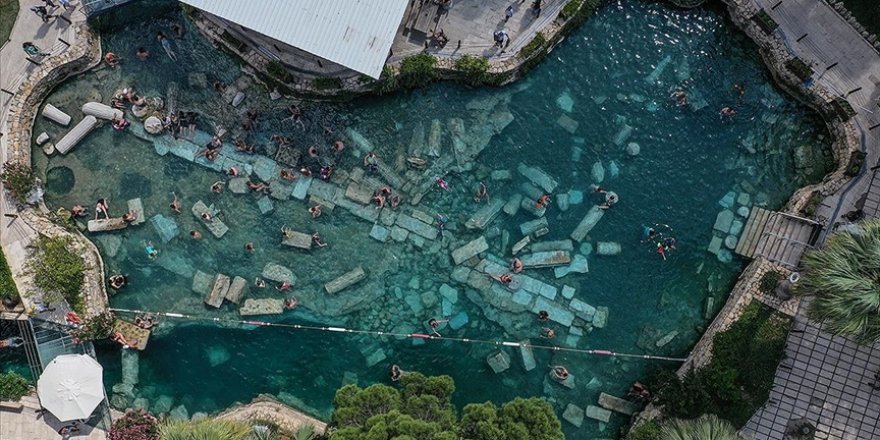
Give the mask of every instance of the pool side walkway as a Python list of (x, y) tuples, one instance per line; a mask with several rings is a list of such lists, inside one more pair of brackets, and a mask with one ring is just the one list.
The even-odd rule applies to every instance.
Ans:
[[(802, 303), (787, 341), (786, 358), (778, 368), (768, 402), (755, 413), (741, 432), (759, 439), (781, 438), (792, 429), (807, 426), (814, 430), (816, 439), (880, 439), (880, 392), (869, 386), (880, 367), (880, 343), (871, 346), (858, 344), (846, 338), (832, 336), (822, 330), (822, 324), (810, 321), (806, 315), (808, 299)], [(851, 122), (857, 133), (861, 150), (867, 154), (865, 165), (860, 174), (826, 197), (817, 211), (819, 218), (827, 227), (822, 239), (826, 239), (845, 213), (862, 208), (868, 217), (880, 217), (880, 105), (880, 56), (869, 43), (826, 2), (813, 0), (730, 0), (739, 7), (752, 7), (765, 10), (779, 25), (774, 34), (782, 40), (788, 51), (810, 64), (814, 71), (813, 81), (834, 95), (846, 98), (857, 113)]]
[[(0, 439), (20, 440), (55, 440), (63, 438), (57, 431), (68, 423), (60, 421), (49, 413), (39, 411), (40, 407), (36, 395), (30, 395), (22, 398), (21, 402), (22, 408), (10, 408), (5, 405), (0, 409)], [(87, 427), (79, 433), (72, 436), (70, 440), (102, 440), (106, 438), (105, 432), (101, 430)], [(111, 410), (114, 418), (121, 416), (119, 412)]]

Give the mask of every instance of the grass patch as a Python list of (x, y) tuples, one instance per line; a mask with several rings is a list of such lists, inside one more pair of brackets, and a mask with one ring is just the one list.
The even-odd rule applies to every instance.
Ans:
[(12, 31), (19, 9), (18, 0), (0, 0), (0, 46), (7, 42)]
[(752, 301), (746, 308), (739, 320), (732, 324), (729, 329), (716, 335), (713, 340), (712, 359), (708, 365), (689, 372), (680, 380), (673, 371), (663, 370), (650, 381), (658, 402), (663, 407), (664, 416), (688, 419), (695, 418), (703, 414), (715, 414), (737, 426), (743, 426), (755, 411), (767, 401), (777, 366), (784, 356), (785, 339), (791, 323), (789, 318), (776, 312), (757, 301)]
[(577, 12), (584, 0), (569, 0), (560, 12), (560, 16), (564, 19), (568, 19), (574, 16)]
[(779, 26), (775, 21), (766, 11), (762, 9), (762, 10), (757, 13), (750, 19), (755, 22), (767, 35), (772, 34), (774, 30)]
[(333, 90), (342, 88), (342, 83), (339, 78), (331, 77), (318, 77), (320, 78), (315, 78), (312, 82), (313, 87), (318, 90)]

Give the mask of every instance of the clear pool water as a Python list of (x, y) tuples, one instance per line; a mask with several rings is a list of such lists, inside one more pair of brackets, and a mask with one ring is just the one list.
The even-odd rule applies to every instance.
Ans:
[[(733, 29), (718, 10), (673, 10), (661, 4), (625, 1), (609, 4), (563, 42), (525, 79), (505, 88), (476, 90), (453, 84), (437, 84), (427, 89), (342, 103), (303, 103), (305, 130), (282, 122), (288, 101), (270, 101), (259, 84), (248, 88), (246, 101), (239, 110), (227, 105), (210, 85), (216, 78), (232, 84), (241, 74), (235, 61), (210, 46), (178, 11), (126, 22), (131, 11), (122, 10), (109, 22), (128, 23), (105, 32), (103, 45), (125, 58), (119, 69), (91, 71), (60, 86), (47, 100), (78, 119), (82, 102), (96, 100), (108, 102), (114, 91), (131, 84), (148, 96), (164, 96), (169, 81), (180, 83), (180, 107), (199, 112), (198, 127), (208, 132), (215, 123), (238, 131), (243, 107), (260, 110), (257, 130), (251, 137), (260, 154), (275, 155), (269, 137), (276, 132), (290, 137), (301, 150), (315, 144), (324, 151), (339, 137), (350, 145), (337, 164), (340, 169), (356, 169), (361, 161), (345, 131), (353, 128), (371, 142), (389, 163), (402, 163), (418, 125), (427, 130), (435, 118), (444, 126), (444, 149), (450, 149), (448, 119), (461, 118), (468, 129), (487, 118), (479, 103), (495, 102), (492, 112), (510, 112), (514, 121), (491, 140), (472, 170), (447, 174), (451, 191), (431, 190), (418, 208), (448, 214), (456, 245), (478, 237), (461, 225), (479, 207), (471, 198), (478, 181), (487, 182), (491, 197), (509, 198), (525, 180), (515, 171), (519, 163), (540, 167), (559, 181), (558, 193), (583, 190), (585, 201), (564, 211), (554, 204), (547, 212), (550, 232), (543, 240), (565, 240), (597, 198), (589, 191), (597, 161), (606, 172), (602, 184), (622, 197), (585, 240), (620, 242), (621, 256), (588, 256), (589, 272), (555, 279), (550, 268), (528, 273), (555, 286), (570, 285), (582, 301), (609, 309), (608, 325), (571, 340), (569, 329), (556, 325), (556, 344), (665, 355), (685, 355), (705, 325), (704, 304), (710, 295), (719, 305), (744, 264), (737, 259), (725, 264), (707, 251), (722, 198), (729, 192), (750, 194), (746, 203), (778, 208), (797, 187), (821, 179), (829, 164), (829, 144), (821, 120), (774, 88), (752, 45)], [(338, 208), (312, 221), (304, 201), (276, 201), (274, 214), (261, 215), (253, 195), (213, 194), (208, 187), (223, 175), (170, 155), (159, 156), (151, 144), (105, 126), (92, 133), (67, 156), (46, 158), (37, 146), (33, 156), (39, 170), (52, 174), (46, 200), (50, 207), (88, 205), (105, 196), (114, 214), (123, 212), (124, 200), (141, 197), (148, 216), (167, 215), (172, 190), (181, 198), (184, 214), (175, 217), (182, 235), (163, 245), (149, 223), (117, 233), (91, 235), (103, 252), (108, 273), (128, 273), (132, 284), (111, 299), (112, 306), (238, 319), (236, 308), (208, 309), (191, 289), (194, 270), (255, 278), (266, 263), (276, 262), (291, 268), (298, 278), (293, 293), (304, 305), (271, 321), (344, 325), (355, 329), (415, 331), (429, 318), (442, 316), (437, 291), (446, 282), (460, 292), (452, 313), (466, 312), (471, 323), (449, 335), (473, 338), (537, 341), (541, 327), (532, 313), (507, 313), (490, 306), (483, 293), (452, 281), (449, 250), (394, 243), (382, 244), (368, 237), (371, 225)], [(335, 389), (346, 381), (385, 382), (390, 363), (429, 374), (449, 374), (457, 381), (456, 403), (491, 400), (501, 402), (520, 395), (547, 396), (561, 413), (567, 404), (593, 405), (601, 391), (623, 396), (630, 383), (661, 364), (536, 351), (538, 368), (526, 373), (513, 349), (511, 369), (495, 375), (484, 360), (496, 347), (432, 341), (420, 346), (390, 338), (166, 321), (140, 356), (136, 396), (160, 413), (183, 404), (189, 413), (214, 411), (268, 392), (327, 416)], [(509, 258), (509, 246), (521, 237), (518, 225), (534, 218), (522, 210), (514, 218), (503, 214), (486, 231), (492, 254)], [(188, 212), (198, 199), (220, 207), (231, 230), (223, 239), (213, 239)], [(307, 253), (280, 247), (278, 230), (283, 224), (307, 232), (319, 231), (330, 246)], [(644, 224), (670, 224), (678, 241), (678, 248), (665, 263), (640, 236)], [(368, 279), (330, 299), (321, 292), (323, 284), (359, 264), (368, 271)], [(615, 414), (608, 426), (588, 420), (580, 429), (564, 424), (571, 437), (611, 436), (625, 420)], [(169, 61), (154, 38), (159, 29), (169, 35), (173, 21), (184, 23), (188, 33), (174, 41), (179, 61)], [(99, 349), (109, 388), (121, 380), (120, 350), (107, 344)], [(572, 391), (548, 380), (546, 365), (566, 364), (578, 384)], [(41, 118), (34, 129), (58, 139), (64, 130)], [(669, 95), (678, 87), (688, 90), (691, 105), (678, 108)], [(147, 259), (141, 243), (152, 239), (163, 252), (155, 262)], [(273, 289), (250, 289), (250, 297), (282, 297)], [(366, 358), (381, 348), (388, 358), (368, 368)], [(494, 170), (513, 170), (511, 181), (491, 180)], [(633, 133), (621, 146), (613, 142), (625, 124)], [(623, 149), (630, 141), (640, 144), (640, 155), (630, 158)], [(718, 111), (728, 105), (737, 111), (733, 120), (721, 120)], [(133, 57), (139, 45), (153, 52), (145, 63)], [(562, 115), (577, 123), (573, 134), (558, 123)], [(679, 334), (660, 349), (655, 342), (674, 330)], [(206, 238), (190, 241), (188, 232), (198, 228)], [(242, 250), (246, 241), (257, 245), (253, 255)], [(506, 251), (501, 249), (503, 230), (509, 235)], [(742, 97), (732, 88), (736, 83), (746, 87)]]

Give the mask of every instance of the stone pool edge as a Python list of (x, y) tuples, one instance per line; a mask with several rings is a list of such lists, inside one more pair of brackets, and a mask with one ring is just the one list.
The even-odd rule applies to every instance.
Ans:
[[(835, 170), (826, 175), (821, 182), (800, 188), (793, 193), (782, 211), (798, 216), (815, 191), (825, 196), (837, 191), (853, 178), (845, 175), (849, 157), (853, 152), (860, 151), (860, 142), (852, 119), (844, 121), (831, 117), (835, 112), (830, 103), (835, 97), (826, 89), (815, 82), (809, 87), (804, 87), (799, 79), (784, 66), (786, 61), (796, 58), (774, 34), (768, 35), (750, 18), (760, 10), (742, 0), (722, 0), (734, 25), (758, 46), (758, 50), (776, 85), (801, 102), (820, 114), (832, 139), (832, 150), (836, 165)], [(686, 360), (676, 372), (682, 378), (689, 370), (706, 365), (710, 359), (713, 339), (716, 334), (727, 329), (732, 323), (738, 320), (745, 307), (754, 299), (766, 303), (771, 302), (760, 293), (759, 284), (764, 273), (772, 269), (785, 273), (789, 271), (762, 257), (755, 257), (739, 276), (724, 305), (688, 355)], [(631, 427), (636, 427), (649, 420), (660, 417), (660, 409), (650, 403), (635, 419)], [(779, 311), (792, 316), (797, 310), (800, 299), (794, 298), (793, 309)], [(702, 1), (695, 5), (687, 5), (678, 0), (670, 0), (679, 7), (699, 7)], [(780, 310), (779, 304), (767, 304), (774, 308)]]
[[(84, 20), (70, 24), (75, 27), (73, 41), (63, 53), (44, 59), (38, 68), (20, 85), (7, 110), (6, 134), (0, 143), (6, 161), (32, 166), (32, 130), (40, 106), (54, 88), (65, 80), (90, 70), (101, 62), (100, 35), (94, 34)], [(27, 261), (31, 256), (27, 250), (40, 235), (51, 237), (69, 237), (73, 244), (73, 250), (83, 258), (87, 266), (81, 293), (86, 303), (86, 316), (93, 316), (103, 312), (109, 307), (104, 280), (104, 264), (97, 247), (80, 232), (72, 232), (51, 220), (49, 209), (42, 200), (36, 205), (17, 206), (5, 193), (4, 211), (16, 210), (17, 215), (13, 220), (22, 222), (31, 230), (26, 232), (12, 231), (12, 221), (3, 228), (3, 249), (26, 310), (30, 310), (34, 303), (28, 294), (34, 290), (32, 278), (25, 269)]]

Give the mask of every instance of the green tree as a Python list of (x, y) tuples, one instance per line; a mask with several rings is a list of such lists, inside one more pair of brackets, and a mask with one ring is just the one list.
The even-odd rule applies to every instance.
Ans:
[(688, 420), (681, 420), (677, 419), (671, 420), (662, 426), (660, 440), (741, 440), (735, 428), (729, 423), (721, 419), (714, 415), (704, 415), (696, 419)]
[(161, 440), (244, 440), (248, 439), (251, 433), (251, 426), (246, 423), (228, 420), (207, 419), (203, 419), (198, 421), (192, 421), (168, 420), (162, 424), (159, 431)]
[(808, 252), (802, 260), (805, 270), (796, 292), (816, 296), (809, 309), (810, 317), (824, 323), (826, 329), (835, 334), (850, 337), (862, 343), (869, 344), (880, 341), (880, 269), (880, 220), (874, 219), (860, 223), (858, 233), (842, 232), (832, 235), (824, 249)]
[(347, 385), (338, 390), (334, 399), (335, 409), (331, 419), (336, 431), (329, 437), (334, 440), (422, 440), (560, 440), (564, 438), (561, 430), (561, 426), (552, 408), (546, 401), (536, 398), (514, 400), (505, 404), (500, 410), (492, 403), (471, 404), (465, 407), (461, 422), (457, 421), (451, 399), (455, 386), (453, 380), (448, 376), (427, 377), (419, 373), (409, 373), (401, 378), (402, 391), (379, 384), (362, 389), (354, 385)]
[[(539, 398), (517, 398), (502, 405), (500, 425), (503, 430), (508, 433), (508, 438), (512, 439), (516, 438), (536, 440), (559, 440), (564, 439), (560, 423), (549, 403)], [(515, 438), (510, 435), (514, 433), (518, 434)], [(522, 436), (523, 432), (527, 435)]]

